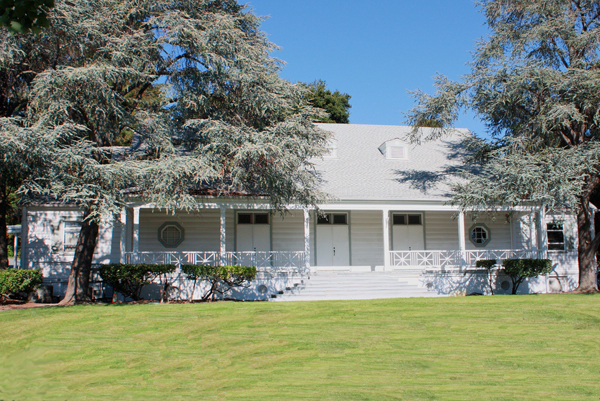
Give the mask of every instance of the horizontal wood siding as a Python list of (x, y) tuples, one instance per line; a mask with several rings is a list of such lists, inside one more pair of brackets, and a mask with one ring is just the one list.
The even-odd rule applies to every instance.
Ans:
[(424, 213), (425, 229), (425, 250), (459, 250), (458, 229), (458, 220), (453, 217), (456, 212), (436, 211), (428, 211)]
[[(226, 209), (226, 252), (232, 252), (236, 250), (235, 245), (236, 247), (235, 238), (235, 211), (231, 209)], [(220, 210), (219, 215), (220, 217)], [(219, 234), (220, 236), (220, 229)], [(220, 221), (219, 224), (220, 226)]]
[(352, 211), (350, 214), (351, 260), (351, 264), (355, 266), (380, 266), (384, 264), (383, 230), (382, 211)]
[(294, 211), (283, 216), (277, 213), (273, 215), (271, 220), (272, 224), (272, 251), (284, 251), (288, 252), (299, 251), (304, 251), (304, 234), (303, 211)]
[[(145, 252), (186, 251), (219, 251), (220, 243), (220, 209), (205, 209), (199, 212), (178, 212), (173, 214), (151, 209), (140, 209), (140, 242), (139, 247), (140, 251)], [(176, 248), (168, 248), (158, 241), (158, 231), (161, 225), (167, 222), (175, 222), (182, 226), (185, 232), (184, 237), (184, 241)]]
[[(495, 221), (491, 217), (480, 214), (475, 222), (471, 215), (467, 213), (465, 216), (465, 241), (467, 250), (495, 249), (500, 250), (512, 248), (511, 243), (511, 225), (507, 223), (504, 215), (502, 214), (497, 215)], [(484, 224), (489, 230), (491, 239), (485, 246), (481, 247), (475, 246), (470, 239), (471, 228), (476, 224)]]
[[(63, 243), (63, 222), (68, 221), (81, 221), (84, 212), (76, 209), (62, 208), (53, 209), (39, 208), (27, 208), (26, 227), (27, 236), (22, 243), (22, 252), (25, 252), (25, 267), (29, 268), (38, 267), (45, 269), (52, 268), (55, 275), (62, 276), (61, 271), (69, 267), (73, 260), (74, 252), (70, 250), (64, 252)], [(94, 255), (94, 263), (105, 263), (118, 262), (120, 258), (120, 239), (121, 227), (119, 223), (111, 220), (100, 224), (97, 244)]]
[(524, 213), (514, 214), (512, 221), (513, 239), (515, 249), (531, 249), (530, 236), (529, 215)]

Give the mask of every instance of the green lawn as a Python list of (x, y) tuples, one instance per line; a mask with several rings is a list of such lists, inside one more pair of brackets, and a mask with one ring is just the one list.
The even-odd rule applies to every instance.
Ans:
[(181, 305), (118, 305), (36, 309), (0, 312), (0, 400), (143, 399), (306, 400), (533, 399), (600, 399), (600, 295), (538, 295), (534, 296), (509, 296), (284, 303), (228, 303)]

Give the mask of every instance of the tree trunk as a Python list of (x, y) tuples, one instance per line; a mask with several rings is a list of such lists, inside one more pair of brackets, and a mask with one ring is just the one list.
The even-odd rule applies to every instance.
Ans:
[(97, 242), (99, 227), (98, 222), (92, 219), (88, 219), (91, 210), (87, 209), (84, 214), (81, 228), (69, 278), (67, 289), (64, 298), (59, 304), (62, 305), (72, 305), (91, 301), (89, 286), (90, 276), (93, 256)]
[(2, 195), (6, 192), (2, 190), (2, 194), (0, 194), (0, 269), (4, 269), (8, 268), (8, 248), (7, 225), (7, 217), (8, 205), (6, 197)]
[(577, 216), (578, 242), (579, 285), (575, 291), (578, 292), (598, 292), (598, 287), (596, 274), (597, 270), (596, 265), (596, 253), (598, 249), (598, 245), (600, 240), (600, 236), (595, 235), (595, 239), (591, 237), (591, 217), (590, 206), (587, 198), (580, 200), (580, 209)]

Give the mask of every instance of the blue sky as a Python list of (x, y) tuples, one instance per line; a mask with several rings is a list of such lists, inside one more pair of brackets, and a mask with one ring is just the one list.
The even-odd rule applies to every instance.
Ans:
[[(488, 33), (483, 17), (471, 0), (373, 0), (369, 2), (353, 0), (248, 0), (247, 4), (258, 15), (271, 17), (261, 24), (270, 40), (282, 48), (272, 55), (287, 62), (280, 75), (293, 82), (311, 82), (317, 79), (326, 80), (329, 89), (337, 89), (352, 96), (350, 122), (360, 124), (402, 125), (404, 121), (403, 111), (409, 110), (415, 103), (407, 91), (419, 88), (428, 93), (434, 93), (433, 76), (439, 72), (455, 80), (469, 71), (468, 66), (476, 41)], [(484, 137), (484, 126), (476, 117), (463, 115), (456, 125), (461, 128), (468, 128)]]

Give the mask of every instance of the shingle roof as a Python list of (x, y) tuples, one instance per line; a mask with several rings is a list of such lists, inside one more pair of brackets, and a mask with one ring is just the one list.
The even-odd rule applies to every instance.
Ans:
[(420, 145), (405, 143), (408, 148), (408, 160), (388, 160), (378, 148), (386, 141), (397, 139), (404, 140), (412, 127), (399, 126), (341, 124), (317, 124), (320, 128), (332, 132), (337, 142), (337, 158), (322, 158), (314, 161), (318, 174), (322, 180), (321, 189), (340, 200), (390, 201), (436, 200), (443, 201), (448, 200), (448, 181), (456, 178), (448, 174), (462, 164), (464, 151), (460, 144), (462, 138), (471, 134), (464, 128), (437, 141), (425, 142)]

